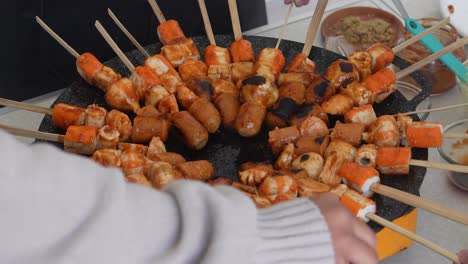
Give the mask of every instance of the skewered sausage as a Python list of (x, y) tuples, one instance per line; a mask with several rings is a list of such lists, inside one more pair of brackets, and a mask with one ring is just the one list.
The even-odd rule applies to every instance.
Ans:
[(370, 53), (366, 52), (358, 51), (349, 56), (348, 61), (355, 65), (358, 70), (360, 79), (362, 81), (366, 79), (371, 75), (372, 75), (372, 63), (373, 59)]
[(159, 161), (166, 162), (174, 166), (178, 164), (186, 162), (185, 158), (179, 154), (178, 153), (170, 152), (166, 152), (162, 153), (156, 153), (150, 154), (152, 155), (147, 157), (154, 161)]
[(84, 53), (79, 56), (76, 62), (76, 67), (79, 74), (87, 83), (91, 85), (95, 85), (95, 77), (98, 72), (103, 68), (103, 64), (92, 54), (87, 52), (88, 53)]
[(207, 129), (209, 133), (215, 133), (219, 129), (221, 122), (221, 118), (220, 114), (216, 108), (211, 102), (204, 98), (199, 98), (194, 100), (189, 109), (189, 111), (192, 115), (194, 117)]
[(361, 166), (364, 166), (375, 167), (376, 163), (377, 153), (377, 146), (372, 144), (365, 144), (361, 146), (360, 146), (356, 153), (355, 162)]
[(280, 99), (285, 98), (290, 98), (295, 101), (297, 105), (301, 105), (303, 104), (305, 100), (305, 96), (306, 88), (303, 84), (295, 82), (290, 82), (292, 83), (287, 83), (279, 87), (279, 97)]
[(276, 161), (275, 166), (278, 169), (290, 169), (293, 161), (295, 157), (295, 148), (293, 143), (289, 143), (283, 150)]
[(119, 167), (121, 166), (121, 162), (120, 157), (122, 152), (121, 150), (111, 149), (98, 149), (100, 150), (95, 151), (90, 159), (105, 167)]
[(250, 102), (264, 105), (266, 107), (272, 107), (277, 101), (279, 97), (279, 93), (278, 89), (274, 83), (270, 81), (266, 78), (261, 76), (255, 76), (250, 78), (242, 80), (242, 87), (240, 91), (241, 99), (242, 102)]
[(110, 85), (114, 82), (122, 78), (122, 76), (114, 71), (111, 67), (104, 66), (95, 74), (94, 79), (94, 85), (100, 89), (105, 92)]
[(328, 185), (332, 187), (335, 187), (341, 183), (341, 177), (337, 175), (338, 170), (339, 170), (346, 160), (341, 156), (337, 154), (332, 154), (327, 158), (322, 170), (319, 176), (318, 177), (318, 181)]
[(92, 155), (96, 151), (97, 145), (97, 138), (98, 130), (96, 127), (88, 126), (70, 126), (67, 130), (64, 139), (64, 150), (68, 152), (79, 154), (88, 155)]
[(86, 114), (84, 109), (79, 107), (60, 103), (55, 105), (53, 110), (52, 117), (52, 125), (61, 128), (65, 130), (69, 127), (73, 125), (78, 126), (84, 125)]
[(431, 122), (414, 122), (406, 129), (406, 134), (409, 147), (424, 148), (436, 148), (442, 146), (443, 134), (442, 136), (443, 131), (443, 127), (441, 123)]
[(376, 43), (367, 49), (367, 52), (371, 55), (372, 59), (372, 69), (373, 73), (375, 73), (385, 68), (393, 62), (395, 56), (393, 50), (384, 44), (380, 43)]
[(321, 75), (317, 75), (311, 82), (309, 86), (307, 88), (305, 94), (305, 102), (308, 104), (320, 104), (330, 99), (336, 93), (336, 89), (326, 78)]
[(179, 112), (179, 109), (178, 104), (176, 98), (174, 94), (172, 94), (170, 95), (165, 97), (160, 100), (158, 105), (158, 109), (161, 113), (166, 114), (170, 114), (174, 113)]
[(195, 161), (182, 163), (175, 166), (176, 169), (181, 172), (185, 179), (199, 180), (206, 181), (211, 179), (214, 177), (215, 173), (214, 167), (212, 165), (209, 161), (203, 160), (199, 160), (201, 161)]
[(296, 155), (301, 155), (306, 153), (313, 152), (320, 154), (323, 157), (328, 146), (330, 141), (330, 137), (326, 136), (315, 137), (307, 136), (303, 136), (298, 139), (295, 144), (296, 147), (295, 152)]
[(88, 106), (85, 110), (85, 116), (84, 125), (89, 126), (93, 126), (99, 128), (103, 127), (105, 125), (106, 121), (107, 111), (106, 109), (95, 104)]
[(349, 62), (343, 59), (339, 59), (331, 64), (327, 69), (325, 74), (325, 78), (328, 79), (338, 90), (341, 86), (345, 88), (349, 85), (355, 82), (360, 82), (359, 76), (359, 72), (356, 66)]
[(236, 129), (241, 136), (246, 137), (252, 137), (256, 135), (260, 132), (264, 118), (265, 120), (266, 113), (266, 109), (264, 105), (253, 103), (247, 102), (240, 106), (238, 117), (237, 115), (236, 124), (235, 122)]
[(275, 127), (284, 127), (288, 124), (290, 119), (297, 110), (298, 109), (298, 105), (294, 99), (288, 97), (284, 97), (279, 100), (276, 105), (269, 113), (267, 120), (269, 126), (274, 128)]
[(119, 149), (117, 150), (126, 151), (128, 150), (133, 151), (146, 155), (148, 147), (144, 145), (139, 144), (125, 143), (120, 142), (117, 147)]
[(325, 152), (325, 158), (327, 159), (331, 156), (335, 154), (347, 160), (351, 161), (355, 160), (355, 158), (357, 150), (355, 147), (348, 143), (341, 140), (333, 140), (335, 141), (331, 141), (328, 147)]
[(331, 139), (334, 140), (342, 140), (356, 147), (360, 146), (361, 145), (362, 135), (365, 129), (364, 125), (360, 124), (352, 124), (348, 123), (344, 124), (338, 121), (335, 125), (333, 132), (331, 134)]
[(318, 154), (314, 152), (310, 152), (302, 155), (296, 158), (292, 163), (292, 168), (295, 169), (303, 169), (307, 172), (308, 176), (315, 180), (317, 180), (322, 170), (324, 165), (324, 161), (321, 155)]
[(292, 177), (288, 176), (276, 176), (272, 177), (267, 177), (260, 185), (258, 189), (259, 195), (268, 199), (273, 203), (277, 203), (286, 200), (290, 200), (296, 198), (298, 194), (298, 188), (297, 183)]
[(310, 86), (313, 81), (320, 76), (320, 75), (308, 72), (293, 72), (289, 73), (281, 73), (278, 79), (278, 83), (280, 86), (287, 83), (295, 82), (300, 83), (307, 87)]
[(202, 76), (208, 76), (208, 68), (207, 64), (200, 60), (191, 59), (187, 59), (180, 67), (179, 65), (178, 71), (183, 81), (187, 81), (195, 77)]
[(279, 75), (281, 72), (285, 64), (285, 58), (283, 55), (281, 50), (277, 49), (269, 48), (264, 48), (260, 53), (255, 64), (254, 68), (257, 75), (262, 76), (269, 80), (269, 81), (273, 82), (278, 79)]
[(290, 143), (295, 143), (297, 139), (301, 136), (300, 133), (299, 129), (295, 126), (289, 126), (291, 127), (281, 128), (277, 128), (273, 130), (269, 131), (268, 136), (269, 134), (268, 142), (272, 149), (273, 155), (277, 156), (283, 151), (284, 147)]
[(200, 60), (200, 54), (196, 45), (192, 39), (186, 38), (181, 39), (177, 39), (173, 41), (169, 44), (167, 44), (161, 48), (161, 54), (167, 58), (171, 63), (174, 67), (178, 67), (184, 63), (188, 59), (195, 59)]
[(223, 48), (215, 45), (209, 45), (205, 50), (205, 61), (208, 66), (213, 65), (224, 65), (231, 64), (231, 57), (228, 49), (227, 48)]
[(286, 120), (283, 118), (270, 111), (266, 114), (265, 123), (269, 129), (279, 128), (283, 128), (288, 126), (289, 124), (289, 120)]
[(97, 149), (116, 149), (119, 142), (119, 138), (120, 134), (119, 133), (116, 129), (107, 125), (102, 127), (98, 130), (98, 134)]
[(153, 137), (160, 137), (162, 141), (166, 141), (168, 136), (170, 125), (166, 119), (162, 117), (157, 118), (137, 116), (134, 120), (134, 123), (131, 137), (133, 142), (139, 144), (146, 144), (150, 142)]
[(384, 147), (378, 149), (377, 157), (376, 162), (377, 169), (383, 174), (408, 174), (410, 169), (409, 165), (411, 158), (411, 148)]
[(252, 62), (236, 62), (230, 65), (231, 77), (233, 82), (236, 83), (240, 80), (251, 77), (255, 74), (254, 67), (254, 63)]
[(163, 188), (170, 183), (176, 180), (178, 178), (177, 177), (171, 165), (171, 164), (164, 162), (154, 162), (146, 169), (146, 173), (145, 174), (147, 178), (153, 187), (157, 189), (161, 189)]
[(385, 115), (380, 117), (369, 126), (368, 132), (363, 134), (363, 139), (369, 143), (377, 145), (379, 147), (395, 147), (399, 145), (399, 131), (396, 120), (391, 116)]
[(202, 97), (208, 100), (212, 100), (211, 99), (214, 95), (214, 89), (210, 82), (210, 79), (207, 77), (203, 77), (199, 76), (194, 78), (187, 82), (186, 81), (187, 88), (194, 92), (197, 96)]
[(113, 128), (117, 129), (119, 133), (119, 141), (122, 142), (128, 141), (131, 135), (132, 131), (132, 123), (129, 117), (125, 114), (117, 110), (112, 110), (107, 114), (106, 119), (106, 125), (108, 125)]
[(370, 213), (376, 214), (376, 205), (374, 201), (361, 195), (357, 192), (353, 190), (347, 190), (340, 199), (340, 202), (347, 208), (357, 217), (361, 220), (365, 222), (370, 221), (366, 215)]
[(181, 111), (171, 115), (171, 120), (175, 126), (181, 134), (183, 140), (187, 146), (193, 149), (198, 150), (202, 149), (206, 144), (208, 140), (208, 133), (207, 129), (188, 112), (186, 111)]
[(333, 115), (343, 115), (350, 110), (351, 110), (354, 104), (353, 99), (348, 96), (341, 94), (337, 94), (332, 96), (329, 100), (324, 102), (321, 106), (326, 113)]
[(162, 23), (157, 27), (157, 31), (159, 38), (164, 45), (171, 43), (175, 40), (186, 38), (184, 34), (177, 21), (175, 20), (169, 20)]
[(236, 121), (240, 108), (240, 103), (237, 97), (229, 93), (224, 93), (216, 97), (215, 101), (215, 105), (219, 111), (223, 123), (223, 127), (230, 129), (235, 129), (235, 125)]
[(345, 120), (346, 123), (361, 124), (365, 126), (366, 128), (377, 119), (375, 112), (372, 106), (372, 105), (367, 104), (369, 105), (365, 105), (358, 107), (353, 107), (350, 111), (346, 112), (344, 116)]
[(308, 104), (306, 105), (305, 105), (296, 112), (296, 115), (291, 118), (291, 123), (298, 126), (308, 117), (314, 116), (320, 119), (327, 124), (327, 126), (330, 124), (328, 116), (324, 111), (319, 105), (314, 105)]
[(123, 111), (129, 111), (134, 112), (140, 108), (139, 102), (139, 98), (135, 86), (131, 80), (127, 78), (121, 78), (109, 86), (105, 96), (106, 103), (113, 108)]
[(380, 103), (383, 101), (397, 89), (396, 84), (396, 78), (395, 74), (392, 70), (388, 68), (384, 68), (366, 79), (363, 83), (368, 90), (371, 91), (375, 98), (375, 102)]
[(303, 73), (303, 72), (314, 73), (315, 71), (316, 66), (314, 62), (308, 58), (305, 54), (301, 53), (298, 53), (295, 58), (291, 61), (289, 68), (287, 70), (288, 73), (296, 72)]
[(338, 176), (342, 178), (344, 183), (360, 193), (366, 197), (370, 197), (373, 195), (373, 191), (371, 190), (371, 186), (375, 184), (380, 182), (379, 173), (378, 171), (371, 167), (361, 166), (359, 164), (352, 162), (346, 162), (341, 168), (338, 172)]
[(129, 183), (137, 184), (140, 185), (150, 187), (152, 187), (151, 184), (143, 174), (134, 174), (126, 176), (125, 175), (125, 180)]
[(144, 174), (144, 170), (146, 163), (146, 161), (145, 156), (138, 151), (134, 150), (127, 150), (122, 152), (121, 157), (121, 167), (125, 175), (140, 174)]
[(314, 137), (327, 136), (329, 132), (327, 125), (320, 119), (314, 116), (310, 116), (305, 119), (299, 126), (300, 135), (303, 136), (309, 136)]
[(240, 62), (255, 62), (255, 56), (252, 47), (251, 43), (247, 40), (243, 39), (239, 40), (237, 40), (231, 43), (230, 49), (233, 62), (235, 63)]

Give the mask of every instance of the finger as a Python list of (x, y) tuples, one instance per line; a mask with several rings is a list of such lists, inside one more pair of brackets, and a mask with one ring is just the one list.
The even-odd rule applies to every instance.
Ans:
[(293, 0), (284, 0), (285, 5), (286, 4), (288, 4), (292, 3)]
[(295, 0), (295, 3), (296, 7), (300, 7), (308, 4), (309, 2), (309, 0)]
[(459, 259), (462, 264), (468, 264), (468, 249), (465, 249), (458, 253)]
[(358, 264), (376, 264), (378, 263), (378, 259), (377, 254), (374, 248), (375, 247), (370, 247), (367, 243), (357, 238), (355, 240), (354, 238), (352, 245), (347, 246), (347, 254), (346, 256), (349, 263)]
[(365, 242), (371, 247), (375, 248), (377, 242), (375, 233), (364, 223), (360, 221), (356, 221), (354, 225), (354, 232), (357, 237)]

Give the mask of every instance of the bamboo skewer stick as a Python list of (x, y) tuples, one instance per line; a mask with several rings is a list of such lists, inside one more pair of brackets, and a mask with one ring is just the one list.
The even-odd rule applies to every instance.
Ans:
[(241, 29), (240, 22), (237, 5), (236, 0), (228, 0), (229, 7), (231, 20), (233, 29), (234, 37), (236, 41), (240, 40), (243, 38)]
[[(433, 112), (445, 110), (461, 107), (468, 106), (468, 103), (463, 103), (461, 104), (457, 104), (449, 106), (442, 107), (430, 109), (425, 110), (421, 110), (410, 112), (402, 113), (402, 115), (409, 115), (422, 113)], [(398, 114), (392, 116), (394, 116), (394, 117), (398, 116)]]
[(33, 131), (14, 127), (8, 125), (0, 124), (0, 129), (3, 129), (9, 133), (13, 135), (24, 137), (33, 138), (41, 140), (56, 142), (63, 143), (64, 141), (64, 135), (55, 134), (37, 131)]
[(433, 33), (443, 27), (450, 23), (450, 17), (447, 17), (439, 22), (433, 26), (427, 29), (423, 32), (416, 35), (405, 41), (392, 49), (393, 53), (397, 53), (402, 50), (414, 43), (418, 41), (428, 35)]
[(210, 20), (207, 10), (205, 2), (205, 0), (198, 0), (199, 5), (203, 20), (206, 33), (208, 38), (211, 45), (216, 45), (216, 43), (213, 31)]
[(309, 56), (310, 52), (311, 52), (316, 35), (324, 13), (327, 5), (328, 4), (328, 0), (319, 0), (316, 7), (310, 23), (306, 37), (306, 39), (302, 53), (307, 56)]
[(135, 67), (125, 55), (108, 33), (104, 28), (101, 23), (97, 20), (96, 19), (95, 26), (109, 45), (123, 62), (130, 71), (133, 72), (135, 68)]
[(282, 40), (284, 37), (287, 25), (288, 25), (288, 21), (291, 13), (294, 6), (294, 3), (292, 2), (289, 7), (286, 15), (285, 20), (280, 32), (277, 43), (275, 47), (275, 49), (278, 49)]
[(440, 163), (428, 161), (418, 160), (410, 160), (409, 164), (414, 166), (430, 168), (437, 169), (446, 170), (455, 172), (468, 173), (468, 166), (454, 164)]
[(81, 55), (66, 42), (56, 33), (40, 18), (37, 16), (36, 15), (36, 20), (39, 25), (53, 38), (63, 47), (73, 56), (76, 58), (79, 58), (80, 56)]
[(420, 208), (427, 211), (446, 218), (460, 223), (468, 226), (468, 214), (464, 212), (456, 210), (435, 202), (400, 190), (380, 184), (374, 184), (370, 187), (372, 191), (379, 194), (393, 199), (412, 206), (418, 208)]
[(396, 79), (400, 79), (416, 71), (425, 66), (431, 62), (439, 58), (447, 53), (454, 51), (454, 50), (464, 46), (464, 45), (468, 44), (468, 37), (465, 37), (435, 53), (412, 65), (396, 73)]
[(150, 57), (150, 55), (143, 47), (134, 37), (126, 28), (121, 22), (115, 15), (111, 10), (109, 7), (108, 12), (109, 15), (115, 23), (121, 30), (129, 39), (137, 48), (139, 51), (147, 57)]
[(444, 139), (445, 138), (456, 139), (468, 139), (468, 134), (464, 133), (466, 134), (460, 133), (447, 133), (443, 134)]
[(165, 18), (163, 13), (155, 0), (148, 0), (148, 2), (152, 8), (160, 24), (166, 22), (166, 18)]
[(458, 257), (455, 253), (448, 250), (410, 231), (383, 218), (372, 213), (368, 213), (366, 216), (371, 220), (402, 235), (407, 237), (420, 244), (432, 250), (449, 259), (455, 263), (461, 263)]
[(39, 113), (47, 115), (52, 115), (53, 111), (52, 109), (38, 106), (31, 104), (20, 102), (15, 101), (3, 98), (0, 98), (0, 105), (28, 111), (33, 112)]

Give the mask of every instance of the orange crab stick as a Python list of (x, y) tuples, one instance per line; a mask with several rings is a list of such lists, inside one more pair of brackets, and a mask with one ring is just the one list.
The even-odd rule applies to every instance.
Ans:
[(233, 41), (230, 47), (231, 53), (232, 58), (233, 62), (255, 62), (255, 57), (253, 49), (251, 44), (250, 41), (243, 39)]
[(395, 56), (394, 52), (389, 47), (384, 44), (380, 43), (377, 43), (368, 48), (367, 52), (371, 55), (372, 59), (372, 72), (375, 73), (385, 68), (390, 65), (393, 61)]
[(168, 20), (168, 21), (161, 23), (157, 28), (158, 35), (161, 41), (164, 45), (169, 44), (175, 40), (183, 38), (187, 38), (176, 20)]
[(84, 124), (86, 115), (85, 109), (78, 107), (66, 104), (59, 104), (55, 105), (53, 110), (52, 117), (52, 124), (57, 127), (61, 128), (65, 130), (72, 125), (80, 126)]
[(370, 220), (365, 216), (369, 213), (376, 214), (376, 203), (372, 200), (361, 195), (357, 192), (353, 190), (347, 190), (340, 199), (340, 202), (347, 208), (356, 216), (364, 222), (368, 222)]
[(413, 122), (406, 130), (406, 135), (409, 147), (424, 148), (434, 148), (442, 146), (442, 135), (443, 127), (441, 123), (433, 122)]
[(349, 186), (363, 195), (369, 198), (373, 193), (371, 190), (371, 186), (375, 184), (380, 182), (379, 173), (377, 170), (371, 167), (365, 167), (353, 162), (347, 162), (342, 166), (338, 172), (338, 176), (342, 177), (345, 184)]
[(205, 61), (208, 66), (215, 65), (226, 65), (231, 64), (231, 57), (229, 53), (229, 50), (226, 48), (219, 47), (215, 45), (210, 45), (206, 48), (205, 53)]
[(364, 79), (364, 84), (369, 91), (371, 91), (374, 96), (377, 103), (381, 102), (391, 94), (396, 91), (396, 76), (392, 70), (388, 68), (385, 68), (368, 77), (365, 81)]
[(97, 145), (97, 140), (98, 130), (96, 127), (88, 126), (70, 126), (67, 130), (66, 134), (64, 138), (64, 147), (65, 151), (80, 154), (88, 155), (92, 155), (96, 151)]
[(409, 169), (411, 157), (411, 148), (386, 147), (378, 149), (376, 161), (376, 166), (379, 171), (383, 174), (409, 174)]
[(298, 53), (295, 57), (290, 64), (289, 68), (287, 70), (288, 73), (296, 72), (297, 73), (302, 73), (306, 72), (311, 73), (315, 73), (315, 69), (316, 67), (315, 63), (302, 53)]
[(76, 64), (77, 70), (80, 75), (88, 84), (93, 85), (95, 84), (95, 75), (104, 67), (102, 63), (92, 54), (87, 52), (88, 53), (84, 53), (77, 58)]

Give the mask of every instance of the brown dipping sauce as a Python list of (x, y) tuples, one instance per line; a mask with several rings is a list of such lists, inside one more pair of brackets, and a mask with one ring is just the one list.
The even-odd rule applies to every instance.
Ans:
[[(460, 140), (454, 143), (452, 146), (453, 149), (463, 149), (468, 147), (468, 139), (463, 139), (465, 140)], [(468, 153), (465, 154), (465, 155), (458, 160), (457, 161), (459, 164), (464, 165), (468, 165)], [(464, 132), (467, 134), (468, 134), (468, 129)]]
[[(456, 75), (439, 60), (435, 60), (421, 69), (421, 70), (432, 83), (432, 94), (438, 94), (451, 89), (456, 86)], [(412, 63), (415, 63), (432, 54), (433, 53), (420, 42), (416, 42), (397, 54), (402, 58)], [(458, 34), (455, 28), (451, 25), (447, 25), (432, 35), (436, 37), (445, 47), (455, 42), (458, 38)], [(417, 20), (426, 28), (428, 28), (441, 21), (439, 20), (431, 18), (426, 18)], [(463, 62), (466, 58), (463, 47), (456, 50), (452, 53), (456, 57)], [(406, 40), (412, 37), (413, 35), (406, 31), (404, 37)]]

